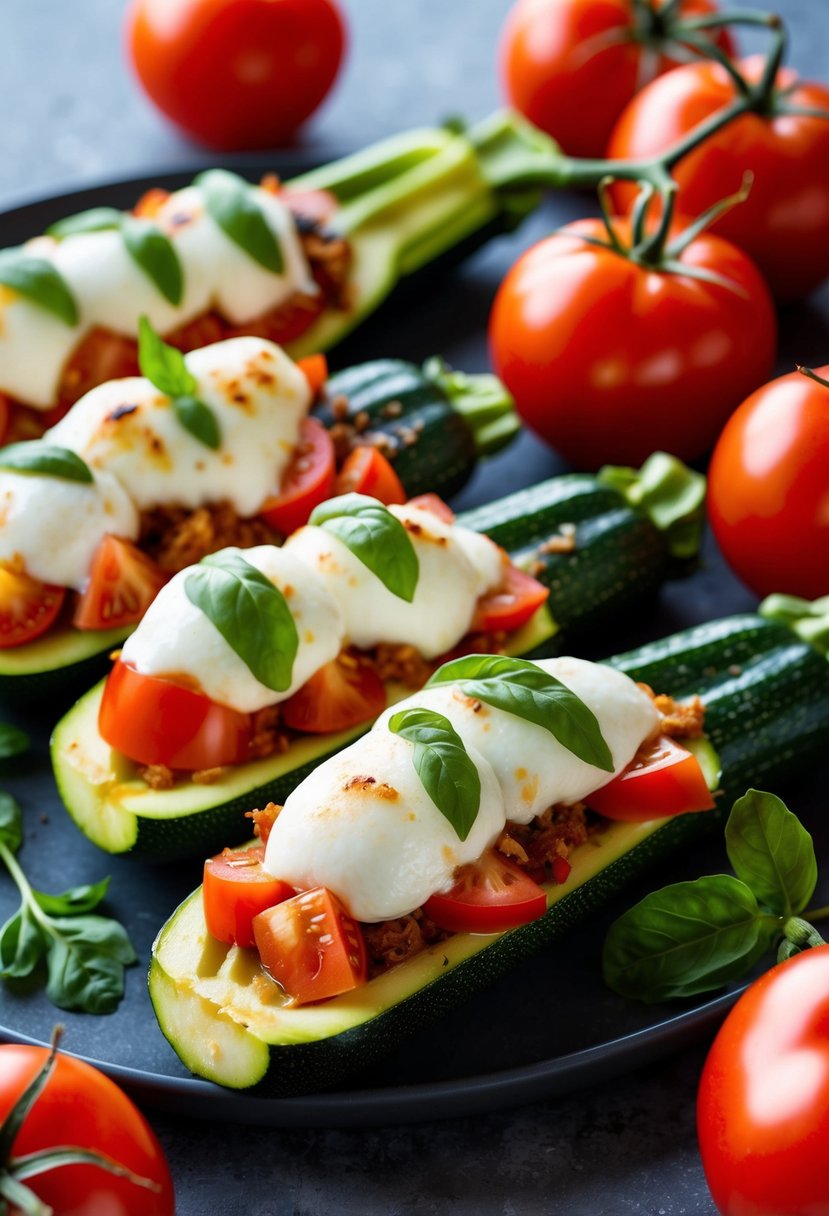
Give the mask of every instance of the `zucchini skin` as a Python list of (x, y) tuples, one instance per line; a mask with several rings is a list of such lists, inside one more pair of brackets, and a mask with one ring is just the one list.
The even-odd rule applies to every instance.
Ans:
[[(784, 775), (823, 753), (829, 730), (829, 663), (809, 645), (796, 639), (785, 626), (748, 614), (704, 625), (610, 659), (608, 663), (675, 696), (701, 692), (706, 704), (706, 733), (721, 755), (724, 791), (718, 812), (674, 818), (561, 898), (538, 920), (503, 934), (451, 968), (444, 967), (440, 945), (430, 948), (434, 963), (429, 980), (396, 1004), (378, 1010), (373, 1017), (329, 1037), (291, 1044), (269, 1043), (268, 1069), (250, 1090), (273, 1096), (288, 1096), (328, 1087), (387, 1052), (408, 1034), (419, 1029), (552, 942), (641, 871), (718, 823), (731, 800), (751, 785)], [(150, 992), (161, 1027), (176, 1048), (167, 1023), (169, 1002), (177, 999), (176, 979), (165, 971), (158, 948), (164, 933), (174, 931), (177, 912), (157, 940), (150, 975)], [(183, 999), (190, 1000), (187, 976), (183, 976)]]

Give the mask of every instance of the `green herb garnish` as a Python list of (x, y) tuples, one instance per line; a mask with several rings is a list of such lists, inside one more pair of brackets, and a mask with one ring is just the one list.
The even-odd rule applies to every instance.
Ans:
[(73, 327), (78, 323), (79, 315), (77, 304), (66, 282), (52, 263), (45, 259), (30, 255), (19, 247), (0, 251), (0, 283), (14, 290), (40, 307), (56, 316), (68, 326)]
[(333, 498), (315, 508), (308, 523), (319, 526), (335, 535), (386, 587), (391, 593), (407, 602), (413, 602), (419, 575), (419, 562), (411, 538), (402, 523), (379, 501), (364, 495), (352, 493)]
[(100, 207), (85, 211), (58, 221), (47, 229), (47, 235), (59, 240), (74, 236), (105, 231), (119, 231), (128, 252), (136, 264), (173, 306), (178, 306), (183, 298), (184, 278), (180, 260), (170, 239), (152, 221), (107, 207)]
[(424, 789), (442, 815), (448, 820), (461, 840), (466, 840), (476, 820), (480, 806), (481, 785), (478, 770), (468, 754), (460, 737), (446, 717), (430, 710), (415, 707), (400, 711), (389, 718), (389, 729), (414, 745), (413, 763)]
[(17, 727), (7, 723), (0, 723), (0, 759), (6, 759), (23, 753), (28, 749), (29, 739), (25, 732)]
[(38, 440), (15, 443), (0, 449), (0, 469), (6, 469), (20, 474), (49, 476), (65, 480), (88, 484), (93, 483), (93, 475), (88, 465), (75, 453), (70, 450)]
[(284, 269), (284, 259), (281, 247), (248, 183), (236, 174), (217, 169), (204, 172), (196, 178), (196, 184), (202, 189), (208, 214), (229, 238), (259, 264), (273, 273), (281, 273)]
[(153, 328), (146, 316), (142, 316), (139, 321), (139, 364), (142, 375), (163, 393), (170, 397), (172, 407), (180, 424), (201, 443), (212, 450), (218, 449), (221, 443), (221, 433), (214, 411), (197, 397), (198, 382), (188, 369), (183, 354), (178, 349), (165, 343)]

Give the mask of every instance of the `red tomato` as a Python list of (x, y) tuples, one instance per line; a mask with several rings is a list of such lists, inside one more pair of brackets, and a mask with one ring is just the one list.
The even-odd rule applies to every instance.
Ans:
[[(601, 157), (620, 111), (647, 80), (674, 67), (679, 60), (676, 46), (664, 40), (659, 13), (665, 0), (639, 5), (629, 0), (518, 0), (510, 11), (499, 44), (500, 75), (509, 102), (535, 124), (556, 139), (567, 153), (575, 156)], [(682, 0), (676, 7), (681, 18), (716, 12), (713, 0)], [(719, 30), (714, 39), (723, 49), (732, 50), (727, 32)]]
[(433, 894), (424, 905), (424, 913), (440, 927), (451, 932), (495, 933), (527, 923), (540, 917), (546, 909), (546, 893), (526, 873), (492, 848), (476, 862), (463, 866), (457, 871), (455, 884), (448, 892)]
[(166, 576), (154, 562), (131, 542), (107, 534), (96, 551), (90, 573), (88, 586), (77, 604), (72, 623), (79, 629), (109, 629), (139, 622), (156, 595), (167, 580)]
[(0, 391), (0, 445), (5, 444), (7, 433), (9, 428), (10, 414), (12, 407), (9, 397)]
[(102, 327), (95, 327), (87, 333), (74, 350), (64, 366), (58, 390), (58, 404), (42, 418), (45, 427), (54, 426), (65, 414), (72, 404), (87, 392), (105, 381), (139, 375), (136, 340), (115, 333)]
[(367, 968), (365, 943), (359, 928), (336, 897), (323, 886), (301, 893), (255, 916), (253, 926), (256, 943), (263, 965), (298, 1004), (325, 999), (353, 989), (365, 981)]
[[(608, 462), (638, 466), (655, 450), (665, 450), (687, 461), (709, 450), (731, 411), (770, 374), (775, 359), (776, 319), (768, 289), (752, 262), (735, 246), (707, 233), (695, 239), (680, 256), (683, 266), (724, 277), (728, 285), (644, 267), (608, 249), (589, 244), (582, 237), (606, 239), (604, 224), (596, 218), (575, 222), (532, 247), (512, 267), (497, 292), (490, 321), (489, 338), (494, 370), (507, 385), (525, 422), (576, 466), (594, 469)], [(618, 232), (629, 239), (629, 225), (617, 220)]]
[(455, 512), (436, 494), (428, 492), (409, 499), (409, 504), (430, 512), (445, 523), (452, 524), (456, 518)]
[(630, 766), (603, 787), (586, 796), (584, 800), (589, 807), (608, 818), (629, 821), (642, 821), (686, 813), (714, 809), (714, 801), (697, 758), (683, 746), (667, 736), (660, 736), (644, 751), (639, 752)]
[(245, 947), (253, 947), (255, 943), (252, 920), (259, 913), (295, 894), (294, 889), (280, 879), (275, 878), (263, 868), (265, 849), (263, 845), (243, 850), (226, 849), (220, 854), (205, 861), (202, 894), (205, 919), (208, 931), (216, 940)]
[(317, 396), (325, 384), (328, 377), (328, 367), (326, 355), (319, 353), (297, 360), (297, 367), (301, 370), (307, 381), (313, 397)]
[(697, 1129), (706, 1179), (721, 1216), (829, 1216), (829, 1171), (826, 1167), (826, 1145), (829, 1140), (829, 947), (808, 949), (770, 970), (752, 985), (733, 1008), (716, 1037), (703, 1070), (697, 1102)]
[(288, 535), (306, 523), (313, 509), (333, 494), (335, 474), (335, 451), (330, 435), (320, 422), (312, 418), (304, 418), (300, 428), (300, 440), (291, 463), (283, 475), (280, 493), (267, 501), (259, 512), (271, 526), (284, 535)]
[(251, 716), (212, 701), (200, 692), (166, 679), (143, 674), (119, 660), (115, 664), (106, 682), (100, 708), (98, 725), (101, 736), (114, 748), (140, 764), (167, 766), (174, 769), (198, 770), (245, 762), (249, 756), (249, 746), (253, 730)]
[[(740, 189), (746, 171), (754, 176), (748, 199), (718, 220), (713, 230), (744, 248), (764, 273), (776, 297), (783, 301), (795, 300), (815, 288), (829, 273), (829, 121), (816, 117), (778, 113), (747, 114), (726, 125), (680, 161), (672, 173), (679, 184), (678, 210), (694, 217)], [(611, 158), (646, 157), (658, 154), (735, 99), (735, 84), (722, 67), (711, 62), (701, 61), (683, 67), (652, 83), (630, 103), (619, 119), (607, 149)], [(799, 82), (793, 70), (785, 69), (778, 74), (777, 88), (794, 88), (781, 101), (791, 105), (829, 110), (829, 86)], [(615, 203), (623, 209), (632, 204), (632, 187), (614, 186)], [(741, 65), (748, 79), (758, 80), (763, 61), (754, 57)]]
[[(319, 189), (295, 189), (288, 184), (284, 188), (280, 188), (283, 200), (294, 214), (324, 225), (332, 218), (339, 205), (336, 195), (328, 191)], [(265, 186), (264, 179), (261, 185)]]
[(386, 692), (384, 684), (372, 667), (345, 654), (322, 667), (296, 692), (281, 704), (281, 719), (289, 728), (309, 733), (330, 733), (349, 729), (360, 724), (372, 721), (386, 708)]
[[(796, 372), (772, 381), (750, 396), (731, 417), (715, 447), (709, 471), (708, 508), (710, 523), (726, 560), (740, 578), (760, 596), (779, 591), (811, 599), (829, 594), (829, 389)], [(829, 378), (829, 364), (817, 370), (822, 379)]]
[(506, 568), (504, 579), (499, 588), (483, 596), (478, 602), (471, 630), (487, 632), (514, 631), (526, 623), (549, 597), (549, 589), (528, 574), (509, 564)]
[(386, 505), (406, 503), (407, 494), (392, 465), (379, 449), (370, 445), (362, 445), (353, 449), (347, 456), (337, 476), (335, 483), (335, 493), (339, 495), (354, 492), (374, 497)]
[(58, 616), (65, 598), (65, 588), (42, 583), (0, 564), (0, 649), (15, 647), (30, 642), (48, 630)]
[(337, 74), (345, 48), (345, 26), (337, 0), (163, 0), (132, 0), (127, 12), (126, 44), (135, 71), (148, 96), (168, 118), (201, 143), (219, 150), (270, 148), (286, 143), (325, 98)]
[[(93, 1165), (73, 1165), (49, 1170), (26, 1180), (26, 1185), (57, 1213), (86, 1216), (173, 1216), (175, 1204), (172, 1179), (160, 1144), (141, 1112), (108, 1077), (84, 1062), (59, 1053), (54, 1070), (11, 1146), (15, 1157), (61, 1146), (73, 1146), (102, 1153), (153, 1185), (149, 1188), (115, 1176)], [(6, 1118), (14, 1104), (41, 1069), (49, 1053), (44, 1047), (5, 1045), (0, 1048), (0, 1119)]]

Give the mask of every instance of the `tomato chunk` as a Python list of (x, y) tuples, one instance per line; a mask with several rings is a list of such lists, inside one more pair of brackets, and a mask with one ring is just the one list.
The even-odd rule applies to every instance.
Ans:
[(288, 884), (268, 873), (263, 866), (265, 846), (257, 846), (244, 850), (236, 851), (229, 849), (205, 861), (202, 892), (205, 918), (209, 933), (220, 941), (245, 947), (253, 947), (255, 942), (252, 924), (253, 918), (268, 908), (293, 896), (296, 892)]
[(347, 653), (328, 663), (320, 669), (296, 692), (282, 704), (282, 721), (290, 728), (313, 734), (341, 731), (371, 721), (386, 708), (386, 691), (383, 682), (371, 666), (354, 659)]
[(476, 862), (461, 867), (457, 872), (455, 884), (449, 891), (432, 895), (423, 906), (425, 914), (442, 928), (452, 932), (494, 933), (528, 923), (542, 915), (546, 909), (546, 895), (543, 889), (521, 869), (495, 850), (491, 848)]
[(293, 459), (283, 476), (280, 493), (267, 501), (260, 512), (263, 517), (275, 530), (287, 535), (306, 523), (313, 509), (332, 495), (335, 475), (335, 456), (333, 443), (327, 430), (315, 418), (305, 418), (300, 429), (300, 439)]
[(406, 492), (392, 465), (379, 449), (370, 445), (361, 445), (353, 449), (346, 458), (337, 476), (335, 484), (335, 493), (339, 495), (353, 492), (370, 496), (387, 505), (404, 503), (408, 500)]
[(328, 379), (328, 366), (326, 357), (322, 352), (299, 359), (296, 364), (306, 378), (314, 399), (320, 392)]
[(457, 516), (450, 506), (437, 494), (430, 492), (415, 496), (408, 500), (410, 505), (428, 511), (447, 524), (453, 524)]
[(0, 564), (0, 649), (12, 648), (30, 642), (48, 630), (58, 616), (65, 598), (65, 588), (43, 583), (23, 573), (9, 568)]
[(630, 766), (607, 784), (583, 799), (590, 808), (611, 819), (631, 821), (643, 821), (691, 812), (710, 810), (715, 805), (698, 760), (694, 754), (668, 736), (659, 736), (651, 745), (639, 752)]
[(301, 893), (262, 912), (252, 920), (255, 941), (264, 967), (298, 1004), (326, 999), (351, 990), (365, 981), (367, 966), (365, 943), (358, 926), (335, 896), (323, 886)]
[(487, 632), (508, 632), (516, 630), (529, 621), (549, 596), (549, 590), (535, 578), (510, 564), (506, 568), (504, 578), (500, 586), (480, 598), (471, 629)]
[(108, 534), (100, 544), (94, 557), (87, 588), (78, 602), (72, 621), (76, 628), (87, 630), (116, 628), (124, 625), (138, 623), (167, 579), (163, 571), (132, 542)]
[(214, 702), (203, 694), (167, 679), (143, 674), (118, 659), (107, 679), (99, 713), (99, 730), (106, 742), (136, 762), (146, 765), (163, 765), (174, 769), (197, 770), (244, 762), (249, 756), (249, 746), (253, 731), (252, 716)]

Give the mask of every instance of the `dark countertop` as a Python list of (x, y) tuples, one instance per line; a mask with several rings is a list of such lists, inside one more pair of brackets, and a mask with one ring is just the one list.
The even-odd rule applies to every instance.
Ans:
[[(180, 1216), (288, 1216), (443, 1214), (478, 1216), (566, 1212), (569, 1216), (714, 1214), (696, 1150), (693, 1103), (705, 1045), (699, 1045), (634, 1073), (565, 1098), (456, 1120), (442, 1120), (388, 1129), (280, 1129), (185, 1119), (147, 1109), (174, 1171)], [(205, 157), (165, 127), (121, 66), (120, 5), (108, 0), (75, 0), (71, 7), (30, 0), (7, 8), (0, 48), (0, 91), (5, 119), (0, 128), (0, 208), (95, 181), (187, 167)], [(402, 128), (460, 113), (477, 118), (499, 104), (493, 50), (508, 0), (478, 0), (474, 7), (437, 0), (390, 4), (375, 0), (343, 0), (351, 25), (351, 55), (341, 81), (299, 147), (322, 160)], [(452, 308), (441, 310), (439, 294), (414, 327), (399, 312), (385, 335), (389, 345), (369, 351), (377, 330), (354, 353), (426, 355), (447, 347), (470, 370), (483, 362), (480, 332), (497, 279), (518, 252), (553, 224), (588, 207), (583, 199), (559, 200), (517, 235), (480, 255), (452, 281)], [(723, 574), (711, 552), (692, 592), (672, 588), (640, 629), (659, 634), (688, 621), (750, 605), (750, 597)], [(829, 347), (829, 291), (825, 290), (783, 319), (784, 362), (824, 363)], [(792, 30), (792, 61), (807, 75), (822, 72), (829, 12), (818, 0), (781, 0), (777, 6)], [(539, 474), (556, 469), (555, 461), (532, 448)]]

